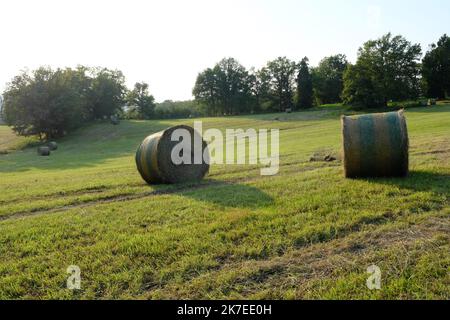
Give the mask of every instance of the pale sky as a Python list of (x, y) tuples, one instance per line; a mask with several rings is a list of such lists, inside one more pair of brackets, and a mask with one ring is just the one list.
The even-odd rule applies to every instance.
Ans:
[(157, 101), (190, 99), (197, 74), (225, 57), (234, 57), (248, 68), (252, 66), (259, 68), (270, 60), (282, 55), (298, 62), (303, 56), (308, 56), (312, 65), (316, 65), (323, 57), (340, 53), (346, 54), (351, 62), (355, 60), (358, 48), (367, 40), (376, 38), (387, 32), (404, 35), (410, 41), (421, 44), (424, 51), (444, 33), (450, 34), (450, 0), (440, 0), (249, 0), (104, 0), (0, 0), (0, 91), (23, 68), (33, 69), (43, 65), (54, 67), (74, 67), (79, 64), (119, 69), (124, 72), (129, 88), (137, 81), (149, 82), (151, 92)]

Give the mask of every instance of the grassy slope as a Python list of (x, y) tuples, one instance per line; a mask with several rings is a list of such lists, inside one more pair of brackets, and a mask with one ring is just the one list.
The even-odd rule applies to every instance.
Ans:
[(0, 155), (6, 154), (15, 150), (23, 148), (28, 145), (32, 145), (32, 144), (37, 142), (38, 139), (30, 137), (26, 138), (15, 135), (9, 127), (1, 123), (0, 124)]
[[(411, 146), (411, 176), (406, 179), (345, 180), (340, 163), (308, 162), (310, 155), (322, 149), (339, 151), (340, 145), (340, 108), (330, 108), (285, 115), (266, 115), (204, 119), (204, 127), (281, 128), (281, 167), (279, 176), (261, 178), (258, 167), (214, 166), (206, 180), (197, 185), (165, 186), (146, 186), (138, 175), (133, 158), (136, 147), (145, 136), (173, 124), (189, 121), (125, 121), (119, 126), (100, 124), (88, 127), (60, 141), (60, 149), (49, 158), (36, 156), (34, 148), (0, 156), (0, 298), (411, 298), (450, 298), (449, 212), (450, 176), (450, 105), (421, 109), (413, 109), (407, 112)], [(382, 269), (382, 291), (369, 291), (365, 286), (367, 266), (377, 264)], [(73, 264), (80, 266), (82, 273), (82, 290), (73, 292), (66, 289), (66, 268)], [(0, 140), (8, 133), (1, 127)]]

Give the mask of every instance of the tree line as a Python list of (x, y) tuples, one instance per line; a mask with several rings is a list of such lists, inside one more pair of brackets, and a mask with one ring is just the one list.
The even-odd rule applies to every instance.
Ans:
[(116, 116), (129, 119), (184, 118), (188, 117), (247, 114), (267, 112), (281, 112), (287, 109), (297, 110), (309, 108), (315, 105), (343, 103), (356, 107), (386, 107), (390, 101), (414, 100), (420, 97), (447, 98), (450, 93), (450, 38), (444, 34), (436, 44), (432, 44), (422, 60), (422, 50), (419, 44), (413, 44), (401, 36), (393, 36), (389, 33), (376, 40), (368, 41), (359, 49), (356, 64), (351, 64), (343, 54), (326, 57), (315, 67), (311, 67), (307, 57), (296, 62), (284, 57), (279, 57), (269, 62), (259, 70), (252, 68), (248, 70), (234, 58), (224, 58), (214, 66), (199, 73), (192, 92), (195, 99), (191, 101), (165, 101), (158, 104), (149, 92), (149, 84), (142, 82), (136, 83), (131, 90), (127, 89), (122, 71), (100, 68), (79, 67), (53, 70), (45, 66), (31, 72), (25, 71), (12, 79), (3, 93), (2, 117), (19, 135), (40, 135), (43, 139), (61, 136), (87, 122)]
[(359, 49), (356, 64), (349, 63), (345, 55), (340, 54), (323, 58), (317, 67), (311, 67), (307, 56), (297, 63), (282, 56), (270, 62), (258, 71), (253, 68), (247, 70), (233, 58), (225, 58), (213, 67), (205, 70), (198, 75), (193, 92), (196, 101), (205, 106), (209, 115), (228, 115), (244, 113), (271, 112), (283, 111), (287, 109), (302, 109), (325, 104), (343, 103), (357, 107), (387, 107), (390, 101), (414, 100), (425, 96), (442, 99), (450, 95), (450, 38), (445, 34), (437, 43), (432, 45), (421, 62), (422, 50), (420, 44), (413, 44), (401, 36), (393, 36), (389, 33), (376, 40), (368, 41)]

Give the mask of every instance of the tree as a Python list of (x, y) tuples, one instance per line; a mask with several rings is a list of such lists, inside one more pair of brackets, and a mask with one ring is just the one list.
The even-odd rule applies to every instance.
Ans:
[(193, 89), (193, 94), (197, 102), (207, 107), (207, 113), (210, 115), (219, 115), (218, 99), (219, 100), (218, 94), (218, 90), (219, 90), (216, 77), (213, 70), (209, 68), (198, 74), (195, 85)]
[(214, 68), (218, 82), (219, 94), (219, 100), (224, 112), (230, 115), (249, 111), (250, 86), (248, 82), (248, 72), (238, 61), (233, 58), (227, 58), (220, 61)]
[(38, 135), (42, 138), (51, 138), (64, 135), (66, 132), (77, 127), (82, 123), (86, 116), (86, 79), (85, 70), (79, 67), (77, 70), (67, 69), (63, 70), (58, 68), (55, 72), (49, 68), (39, 68), (31, 73), (23, 72), (12, 80), (8, 85), (4, 93), (4, 104), (3, 111), (6, 123), (12, 127), (14, 131), (20, 135)]
[(151, 119), (154, 113), (155, 104), (153, 96), (149, 94), (148, 89), (149, 87), (147, 83), (143, 82), (135, 83), (133, 90), (130, 91), (127, 96), (127, 101), (129, 109), (129, 114), (131, 114), (132, 118), (143, 119)]
[(232, 58), (224, 58), (212, 68), (208, 68), (197, 76), (196, 82), (193, 90), (193, 94), (198, 102), (206, 104), (212, 115), (225, 114), (236, 114), (249, 111), (251, 104), (251, 86), (249, 74), (245, 68), (236, 60)]
[(312, 107), (313, 101), (313, 85), (308, 63), (309, 61), (307, 57), (302, 59), (299, 65), (299, 70), (297, 78), (297, 107), (301, 109), (308, 108)]
[(123, 74), (119, 71), (113, 71), (106, 69), (90, 69), (86, 67), (80, 66), (75, 69), (70, 68), (53, 70), (49, 68), (42, 67), (32, 72), (23, 72), (14, 78), (8, 85), (3, 95), (4, 99), (3, 114), (5, 122), (12, 127), (14, 131), (20, 135), (38, 135), (42, 138), (51, 138), (61, 136), (78, 127), (84, 122), (109, 116), (121, 109), (125, 90)]
[(249, 74), (249, 80), (252, 99), (253, 97), (253, 102), (251, 110), (253, 112), (259, 112), (265, 110), (270, 109), (271, 105), (271, 89), (270, 76), (266, 68), (263, 68), (259, 70), (256, 70), (252, 67)]
[(370, 72), (364, 69), (364, 66), (360, 64), (350, 65), (349, 63), (343, 77), (344, 85), (343, 94), (342, 94), (344, 103), (362, 107), (375, 107), (384, 105), (384, 99), (382, 95), (375, 86), (370, 76)]
[(315, 97), (319, 105), (320, 104), (327, 104), (338, 103), (342, 101), (343, 81), (343, 75), (347, 67), (348, 63), (347, 59), (345, 55), (339, 54), (322, 59), (317, 67), (312, 70), (313, 84)]
[(422, 63), (422, 73), (424, 81), (426, 85), (426, 92), (429, 97), (445, 98), (450, 95), (450, 39), (445, 33), (440, 39), (437, 44), (432, 44), (429, 51), (426, 54)]
[(271, 98), (273, 101), (274, 106), (279, 112), (283, 111), (287, 108), (292, 108), (293, 103), (294, 81), (295, 74), (296, 68), (296, 64), (285, 57), (280, 57), (268, 63), (264, 70), (270, 78)]
[(365, 43), (359, 50), (356, 65), (347, 69), (344, 76), (344, 90), (343, 94), (344, 102), (355, 105), (363, 105), (367, 107), (383, 106), (387, 106), (389, 100), (400, 100), (416, 98), (419, 92), (419, 77), (420, 69), (418, 61), (421, 55), (421, 48), (419, 44), (413, 45), (401, 36), (393, 37), (390, 33), (377, 40), (372, 40)]
[(125, 79), (123, 73), (117, 70), (111, 70), (105, 68), (93, 70), (93, 77), (89, 91), (89, 96), (91, 115), (93, 119), (101, 119), (105, 117), (109, 117), (120, 111), (125, 102), (125, 92), (126, 94)]

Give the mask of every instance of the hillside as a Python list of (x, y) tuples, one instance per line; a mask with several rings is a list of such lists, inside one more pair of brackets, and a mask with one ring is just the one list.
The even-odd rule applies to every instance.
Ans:
[[(134, 152), (144, 137), (174, 124), (192, 124), (192, 120), (152, 121), (124, 121), (118, 126), (102, 123), (85, 127), (59, 141), (59, 149), (49, 157), (38, 157), (34, 148), (20, 149), (7, 126), (0, 126), (0, 143), (8, 145), (9, 154), (0, 155), (0, 299), (31, 298), (270, 298), (281, 299), (304, 298), (382, 298), (387, 299), (450, 298), (450, 160), (450, 104), (426, 108), (409, 109), (406, 113), (410, 138), (410, 176), (405, 179), (344, 179), (341, 162), (311, 162), (309, 157), (318, 152), (339, 152), (341, 143), (340, 115), (345, 111), (339, 107), (322, 108), (304, 112), (204, 119), (204, 128), (280, 128), (281, 173), (272, 177), (261, 177), (257, 166), (213, 166), (208, 177), (199, 184), (168, 186), (147, 186), (135, 169)], [(367, 266), (378, 265), (382, 272), (382, 289), (372, 292), (366, 288)], [(82, 288), (79, 292), (66, 289), (67, 268), (72, 264), (81, 268)]]

